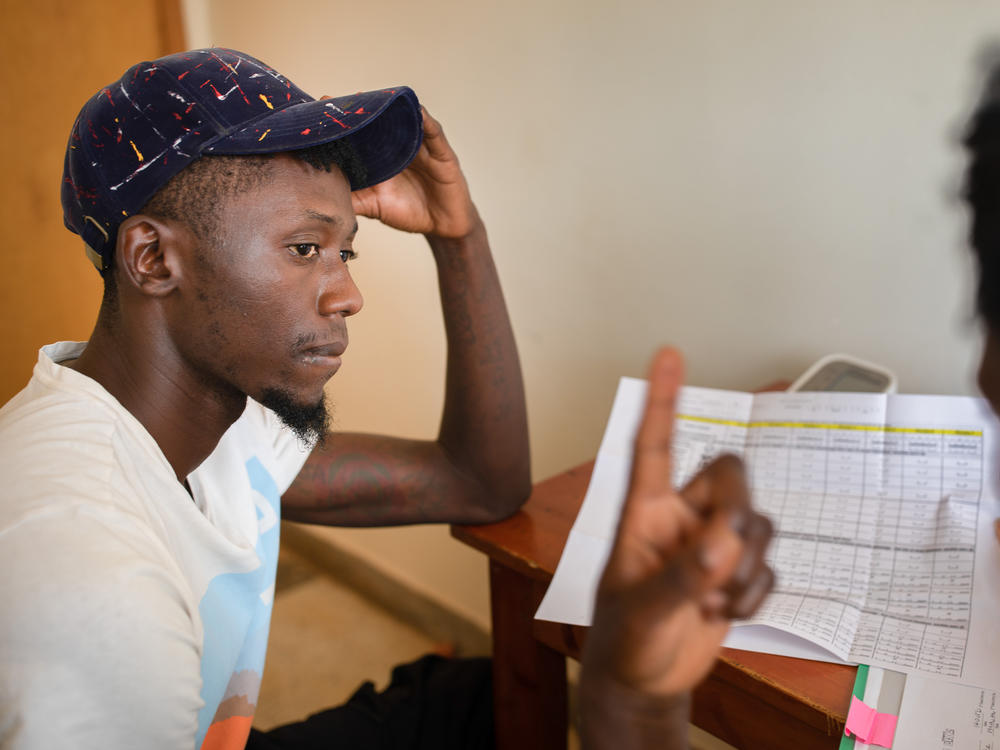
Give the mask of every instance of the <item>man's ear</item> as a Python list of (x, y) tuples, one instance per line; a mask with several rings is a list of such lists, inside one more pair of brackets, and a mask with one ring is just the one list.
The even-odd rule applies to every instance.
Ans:
[(182, 266), (177, 242), (181, 240), (181, 231), (159, 219), (141, 214), (136, 214), (126, 219), (119, 227), (116, 252), (120, 271), (125, 280), (140, 293), (149, 296), (165, 296), (175, 288), (181, 276)]

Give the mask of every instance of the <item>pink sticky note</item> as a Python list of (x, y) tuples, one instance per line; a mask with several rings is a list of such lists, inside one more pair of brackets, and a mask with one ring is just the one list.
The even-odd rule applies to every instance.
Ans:
[(868, 744), (878, 745), (882, 747), (891, 748), (898, 719), (895, 715), (878, 712), (860, 700), (853, 695), (845, 727), (845, 734), (853, 734), (859, 740)]
[(871, 735), (877, 712), (855, 696), (852, 696), (852, 700), (846, 722), (845, 729), (845, 734), (852, 734), (864, 742), (868, 742), (868, 737)]
[(898, 717), (890, 714), (882, 713), (877, 713), (872, 735), (868, 742), (872, 744), (891, 749), (898, 720)]

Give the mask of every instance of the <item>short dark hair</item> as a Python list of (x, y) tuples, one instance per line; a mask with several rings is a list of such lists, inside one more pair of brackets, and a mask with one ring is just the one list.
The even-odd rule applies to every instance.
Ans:
[(964, 142), (970, 157), (965, 180), (964, 197), (971, 210), (970, 241), (978, 266), (978, 283), (976, 297), (977, 310), (992, 331), (1000, 332), (1000, 56), (996, 56), (990, 66), (981, 98), (969, 123)]
[[(141, 211), (153, 216), (184, 222), (198, 237), (209, 237), (215, 232), (220, 198), (230, 197), (253, 189), (264, 181), (273, 154), (240, 156), (205, 155), (191, 164), (176, 175), (147, 202)], [(348, 140), (342, 139), (287, 153), (294, 158), (316, 169), (329, 172), (334, 165), (340, 169), (351, 184), (363, 183), (366, 178), (364, 164)]]
[[(220, 200), (254, 189), (266, 179), (273, 154), (239, 156), (205, 155), (192, 163), (168, 181), (147, 203), (140, 211), (155, 217), (182, 222), (200, 238), (208, 238), (216, 233)], [(365, 166), (349, 139), (340, 139), (304, 149), (284, 152), (315, 169), (329, 172), (335, 166), (340, 169), (351, 184), (363, 184), (367, 178)], [(117, 288), (112, 265), (103, 270), (104, 292), (102, 311), (114, 315), (118, 308)]]

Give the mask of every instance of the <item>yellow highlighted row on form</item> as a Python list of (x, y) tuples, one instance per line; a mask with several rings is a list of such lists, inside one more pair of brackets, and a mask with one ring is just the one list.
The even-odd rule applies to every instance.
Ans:
[(749, 422), (683, 414), (678, 414), (676, 418), (688, 421), (738, 427), (750, 429), (759, 428), (796, 428), (861, 431), (934, 435), (946, 435), (976, 437), (982, 437), (982, 430), (972, 430), (898, 427), (875, 425), (847, 424), (812, 422), (789, 422), (765, 421)]

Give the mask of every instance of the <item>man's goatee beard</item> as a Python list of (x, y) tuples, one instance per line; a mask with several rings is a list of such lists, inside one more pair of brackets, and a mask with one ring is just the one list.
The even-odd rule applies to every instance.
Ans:
[(273, 411), (286, 426), (291, 429), (303, 443), (313, 448), (321, 446), (325, 441), (330, 422), (330, 418), (325, 401), (322, 397), (316, 404), (305, 404), (297, 403), (288, 391), (278, 388), (267, 388), (261, 393), (260, 403)]

